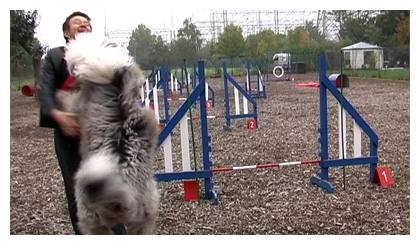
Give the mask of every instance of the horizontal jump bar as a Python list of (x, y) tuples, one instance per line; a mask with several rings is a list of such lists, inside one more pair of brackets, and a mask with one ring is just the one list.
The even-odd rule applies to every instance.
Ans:
[(309, 161), (299, 161), (291, 162), (279, 163), (271, 164), (253, 165), (245, 166), (231, 167), (225, 168), (211, 169), (212, 172), (220, 172), (238, 170), (250, 169), (267, 168), (276, 167), (292, 165), (314, 164), (318, 164), (322, 161), (318, 160), (311, 160)]
[[(212, 173), (219, 172), (223, 172), (237, 170), (253, 169), (266, 168), (278, 167), (292, 165), (298, 165), (317, 164), (321, 163), (321, 160), (310, 160), (306, 161), (299, 161), (279, 163), (269, 164), (254, 165), (244, 166), (240, 166), (223, 168), (219, 168), (208, 170), (200, 170), (196, 172), (194, 171), (177, 172), (159, 173), (155, 175), (157, 181), (166, 181), (186, 179), (205, 178), (210, 178), (212, 175)], [(334, 167), (350, 165), (368, 164), (377, 163), (378, 159), (377, 155), (372, 157), (349, 158), (343, 159), (336, 159), (324, 160), (322, 167)]]
[(288, 162), (287, 163), (265, 164), (259, 165), (245, 166), (226, 168), (222, 168), (207, 170), (200, 170), (196, 172), (194, 171), (173, 172), (159, 173), (155, 174), (156, 181), (168, 181), (186, 179), (204, 178), (208, 178), (212, 177), (212, 173), (218, 172), (247, 169), (260, 168), (264, 168), (277, 167), (289, 165), (313, 164), (320, 163), (320, 160), (313, 160), (311, 161)]
[[(217, 115), (213, 116), (211, 115), (206, 117), (208, 118), (206, 119), (213, 119), (222, 118), (226, 118), (226, 115)], [(200, 118), (199, 116), (196, 116), (192, 117), (193, 120), (199, 120)], [(186, 118), (189, 120), (191, 118)]]
[(240, 118), (244, 118), (255, 117), (258, 115), (256, 113), (252, 113), (250, 114), (246, 114), (230, 115), (225, 116), (230, 119)]
[(208, 178), (212, 177), (212, 172), (208, 170), (200, 170), (196, 172), (194, 171), (172, 172), (160, 173), (155, 174), (155, 177), (156, 181), (169, 181), (187, 179), (204, 178)]

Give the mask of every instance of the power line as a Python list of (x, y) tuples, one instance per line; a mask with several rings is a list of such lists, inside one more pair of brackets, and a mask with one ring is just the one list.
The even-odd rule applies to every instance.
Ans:
[[(328, 15), (328, 11), (322, 10), (316, 10), (308, 11), (304, 10), (292, 11), (270, 10), (195, 10), (192, 14), (192, 22), (200, 32), (203, 39), (207, 41), (216, 41), (218, 37), (223, 31), (225, 27), (232, 24), (242, 28), (244, 37), (256, 34), (266, 29), (271, 29), (277, 34), (287, 34), (288, 31), (300, 26), (305, 26), (306, 22), (311, 22), (318, 27), (318, 30), (329, 39), (337, 39), (338, 27), (334, 20)], [(152, 34), (157, 36), (161, 36), (166, 43), (170, 43), (177, 39), (172, 17), (170, 28), (156, 28), (150, 29)], [(132, 30), (119, 30), (111, 31), (107, 30), (106, 36), (127, 47)]]

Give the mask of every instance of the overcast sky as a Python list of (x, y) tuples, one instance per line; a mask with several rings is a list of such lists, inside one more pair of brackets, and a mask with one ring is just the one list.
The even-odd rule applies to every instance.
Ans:
[(90, 16), (92, 20), (93, 34), (104, 36), (105, 18), (108, 31), (117, 30), (133, 30), (140, 24), (144, 24), (150, 29), (162, 28), (165, 27), (170, 28), (173, 19), (173, 25), (175, 29), (179, 29), (182, 25), (183, 20), (192, 16), (193, 10), (204, 10), (228, 8), (233, 3), (217, 4), (224, 2), (221, 0), (203, 1), (189, 0), (179, 0), (175, 1), (167, 0), (153, 0), (145, 1), (139, 0), (135, 1), (121, 0), (108, 0), (94, 1), (82, 0), (60, 1), (50, 1), (15, 0), (12, 2), (5, 2), (10, 5), (8, 9), (38, 10), (39, 18), (40, 23), (36, 30), (36, 35), (42, 43), (46, 43), (51, 47), (60, 46), (64, 44), (64, 40), (61, 27), (66, 17), (75, 11), (80, 11), (84, 12)]
[(52, 11), (47, 9), (39, 9), (40, 23), (36, 30), (37, 34), (36, 34), (42, 43), (46, 43), (51, 47), (63, 45), (64, 41), (62, 34), (62, 24), (68, 15), (75, 11), (81, 11), (89, 15), (92, 20), (91, 22), (94, 34), (103, 36), (105, 32), (105, 25), (108, 31), (123, 30), (133, 30), (140, 24), (146, 25), (149, 29), (162, 28), (166, 27), (170, 29), (172, 21), (175, 29), (182, 27), (182, 23), (185, 18), (189, 18), (192, 14), (192, 10), (185, 10), (180, 13), (175, 9), (161, 9), (158, 11), (152, 11), (152, 6), (142, 10), (135, 7), (124, 9), (115, 9), (105, 6), (101, 9), (78, 8), (71, 9), (69, 8)]
[[(60, 1), (45, 1), (15, 0), (12, 2), (6, 2), (6, 4), (11, 4), (10, 9), (38, 10), (40, 23), (36, 31), (36, 35), (42, 43), (48, 44), (50, 48), (63, 45), (64, 43), (61, 26), (67, 16), (75, 11), (80, 11), (84, 12), (90, 16), (92, 20), (93, 34), (104, 36), (105, 22), (108, 31), (123, 30), (133, 30), (140, 24), (144, 24), (150, 29), (165, 28), (171, 28), (172, 23), (175, 30), (182, 28), (182, 23), (186, 18), (193, 17), (196, 19), (200, 18), (199, 14), (208, 16), (207, 20), (211, 19), (208, 14), (210, 10), (221, 10), (225, 9), (232, 10), (297, 10), (301, 9), (310, 10), (315, 10), (354, 9), (358, 6), (365, 6), (358, 9), (375, 9), (369, 2), (358, 0), (353, 0), (350, 6), (340, 5), (335, 1), (324, 1), (318, 2), (306, 0), (301, 0), (297, 2), (289, 2), (284, 5), (284, 1), (272, 0), (243, 0), (239, 1), (217, 0), (151, 0), (147, 1), (109, 0), (94, 1), (82, 0)], [(381, 5), (381, 9), (386, 9), (385, 6)], [(399, 9), (405, 9), (401, 5)]]
[[(117, 30), (133, 30), (140, 24), (144, 24), (150, 29), (162, 28), (165, 27), (170, 28), (173, 20), (173, 26), (176, 30), (182, 27), (182, 23), (185, 18), (192, 17), (193, 12), (202, 11), (230, 9), (240, 10), (273, 9), (289, 10), (303, 8), (301, 4), (297, 5), (289, 4), (285, 5), (278, 1), (270, 0), (260, 0), (256, 1), (248, 0), (235, 1), (219, 0), (151, 0), (147, 1), (109, 0), (94, 1), (82, 0), (60, 1), (44, 1), (14, 0), (6, 4), (16, 5), (9, 8), (12, 9), (38, 10), (40, 23), (36, 31), (36, 35), (42, 43), (46, 43), (51, 47), (62, 46), (64, 43), (61, 26), (67, 16), (75, 11), (80, 11), (84, 12), (90, 16), (92, 20), (93, 33), (99, 35), (104, 35), (105, 19), (108, 31)], [(312, 4), (308, 5), (303, 6), (308, 9), (317, 9), (322, 6)], [(301, 0), (300, 3), (302, 3), (309, 0)]]

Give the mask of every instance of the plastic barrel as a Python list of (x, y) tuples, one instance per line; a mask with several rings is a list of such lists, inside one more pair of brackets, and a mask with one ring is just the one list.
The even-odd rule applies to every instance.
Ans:
[(333, 74), (329, 76), (329, 80), (337, 86), (335, 87), (341, 87), (341, 81), (343, 81), (343, 88), (348, 88), (349, 86), (349, 79), (347, 75), (343, 74)]

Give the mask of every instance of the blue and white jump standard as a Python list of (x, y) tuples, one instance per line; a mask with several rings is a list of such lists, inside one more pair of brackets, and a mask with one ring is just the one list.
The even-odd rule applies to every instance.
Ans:
[(204, 179), (205, 195), (205, 199), (213, 199), (216, 204), (218, 201), (217, 195), (213, 190), (213, 185), (211, 178), (213, 174), (211, 170), (212, 162), (210, 161), (209, 154), (211, 148), (209, 144), (211, 140), (208, 134), (205, 88), (204, 61), (199, 61), (198, 64), (199, 82), (196, 87), (187, 98), (176, 112), (169, 120), (159, 135), (158, 140), (158, 147), (165, 141), (180, 121), (186, 122), (187, 113), (190, 105), (192, 105), (195, 101), (199, 100), (200, 105), (201, 129), (202, 158), (203, 162), (203, 170), (194, 170), (178, 172), (167, 171), (164, 173), (157, 173), (155, 176), (157, 181), (166, 181), (190, 179)]
[[(250, 94), (249, 94), (228, 74), (226, 62), (223, 62), (224, 85), (224, 89), (225, 99), (224, 97), (226, 120), (226, 124), (222, 127), (227, 131), (232, 131), (231, 123), (231, 119), (246, 118), (254, 118), (255, 124), (255, 128), (258, 128), (258, 119), (257, 104)], [(229, 97), (229, 83), (233, 85), (234, 87), (235, 114), (230, 114)], [(241, 94), (243, 98), (243, 112), (241, 115), (240, 108), (240, 103), (239, 94)], [(248, 112), (248, 102), (252, 104), (252, 112)]]
[(260, 64), (257, 60), (256, 66), (256, 70), (257, 74), (256, 73), (257, 81), (257, 88), (254, 93), (252, 88), (251, 87), (251, 65), (249, 61), (247, 60), (245, 64), (246, 70), (247, 71), (245, 87), (246, 92), (253, 98), (258, 98), (258, 99), (262, 98), (265, 99), (267, 98), (266, 93), (266, 89), (262, 74), (261, 73), (260, 68)]
[[(320, 58), (319, 83), (320, 107), (320, 118), (319, 141), (321, 145), (321, 150), (319, 154), (321, 160), (319, 164), (321, 171), (319, 176), (313, 176), (310, 178), (310, 182), (323, 188), (329, 193), (334, 193), (334, 186), (329, 182), (328, 171), (329, 167), (348, 166), (353, 165), (370, 164), (370, 169), (369, 180), (372, 181), (378, 162), (377, 150), (378, 146), (378, 137), (376, 134), (344, 96), (340, 93), (335, 84), (326, 77), (326, 59), (325, 55), (321, 55)], [(344, 155), (341, 159), (329, 159), (328, 152), (328, 129), (327, 96), (327, 90), (331, 92), (331, 93), (344, 109), (354, 119), (355, 157), (346, 159)], [(361, 157), (361, 130), (366, 133), (370, 140), (370, 156)]]

